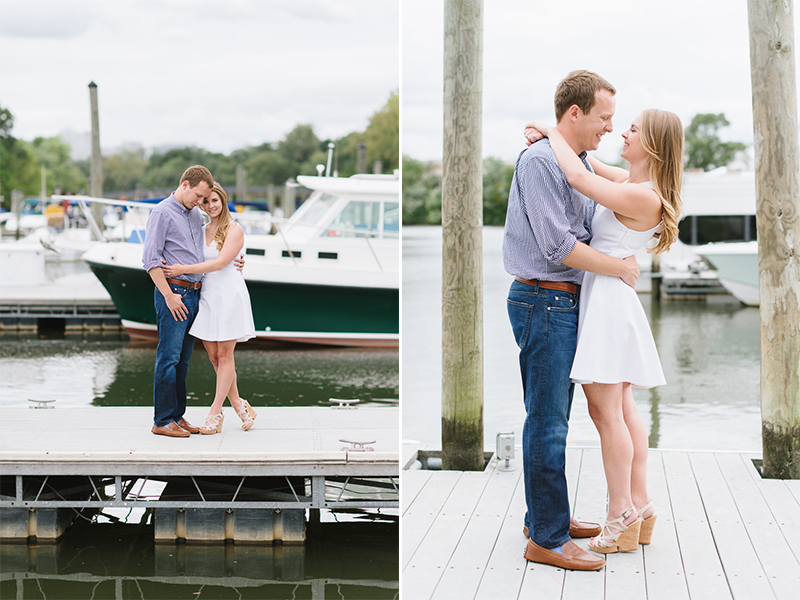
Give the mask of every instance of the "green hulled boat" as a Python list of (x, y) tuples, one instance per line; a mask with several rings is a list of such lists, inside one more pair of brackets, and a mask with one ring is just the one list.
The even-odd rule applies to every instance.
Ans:
[[(399, 182), (396, 176), (357, 175), (349, 178), (321, 177), (298, 177), (299, 183), (314, 192), (289, 220), (271, 220), (263, 229), (275, 229), (275, 234), (246, 234), (245, 241), (246, 262), (244, 276), (250, 295), (256, 330), (256, 340), (264, 340), (345, 346), (397, 347), (399, 340)], [(134, 234), (129, 242), (100, 242), (82, 257), (108, 291), (120, 315), (123, 325), (133, 339), (156, 339), (154, 284), (142, 266), (142, 247)]]

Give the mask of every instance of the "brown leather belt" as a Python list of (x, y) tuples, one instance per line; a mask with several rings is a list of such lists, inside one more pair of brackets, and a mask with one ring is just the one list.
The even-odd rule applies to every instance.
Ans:
[(563, 291), (574, 294), (578, 294), (580, 286), (578, 285), (566, 282), (560, 282), (536, 280), (527, 280), (519, 277), (515, 277), (515, 280), (528, 285), (534, 286), (538, 285), (540, 288), (554, 290)]
[(197, 290), (201, 289), (202, 282), (193, 283), (182, 280), (177, 279), (167, 278), (166, 280), (168, 283), (190, 288), (190, 289)]

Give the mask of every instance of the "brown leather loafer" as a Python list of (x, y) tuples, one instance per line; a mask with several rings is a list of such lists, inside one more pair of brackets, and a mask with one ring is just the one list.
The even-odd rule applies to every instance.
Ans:
[(605, 559), (583, 550), (572, 541), (568, 542), (561, 547), (563, 554), (543, 548), (529, 539), (524, 552), (524, 559), (534, 562), (553, 566), (564, 569), (586, 571), (602, 569), (605, 564)]
[(171, 437), (189, 437), (190, 433), (173, 421), (165, 426), (155, 426), (151, 429), (152, 433), (159, 435), (163, 435)]
[(571, 519), (569, 533), (571, 538), (587, 538), (597, 536), (601, 534), (601, 526), (596, 523), (579, 521), (575, 519)]
[[(601, 534), (601, 528), (599, 524), (588, 522), (578, 521), (575, 519), (571, 519), (570, 524), (569, 533), (570, 537), (576, 539), (593, 537)], [(523, 533), (527, 539), (528, 537), (528, 528), (523, 526)]]
[[(180, 418), (182, 419), (176, 423), (183, 429), (187, 431), (191, 434), (196, 434), (200, 432), (200, 428), (193, 426), (187, 422), (184, 418)], [(598, 534), (591, 534), (594, 535), (598, 535), (599, 531)]]

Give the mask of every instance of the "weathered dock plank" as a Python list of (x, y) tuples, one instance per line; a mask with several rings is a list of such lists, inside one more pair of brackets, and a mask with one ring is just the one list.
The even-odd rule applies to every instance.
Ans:
[(730, 598), (731, 594), (709, 525), (707, 517), (687, 453), (665, 453), (663, 457), (669, 486), (669, 497), (672, 508), (687, 583), (691, 598)]
[[(521, 454), (511, 461), (514, 471), (499, 472), (495, 458), (484, 473), (417, 471), (403, 473), (404, 486), (411, 476), (417, 489), (403, 515), (403, 596), (411, 598), (472, 598), (484, 600), (528, 597), (570, 599), (625, 597), (631, 600), (775, 598), (781, 600), (795, 597), (800, 584), (800, 481), (763, 480), (751, 462), (757, 455), (736, 453), (651, 451), (648, 458), (650, 492), (659, 515), (652, 544), (630, 553), (608, 555), (606, 567), (598, 572), (567, 571), (525, 561), (522, 555), (526, 543), (521, 531), (525, 510)], [(603, 520), (606, 510), (606, 489), (600, 448), (569, 448), (567, 467), (573, 515), (584, 520)], [(585, 549), (587, 540), (576, 540)]]
[(438, 585), (449, 566), (454, 552), (460, 543), (466, 527), (473, 515), (477, 500), (486, 484), (489, 475), (485, 472), (463, 472), (455, 483), (430, 528), (406, 567), (406, 571), (413, 575), (409, 579), (405, 593), (410, 598), (433, 598), (436, 591), (446, 594), (446, 590), (438, 590)]
[(522, 533), (522, 525), (526, 511), (521, 457), (513, 461), (515, 486), (505, 507), (505, 517), (499, 532), (495, 540), (476, 594), (476, 600), (491, 600), (495, 598), (515, 598), (520, 592), (525, 574), (525, 561), (520, 560), (525, 543)]
[(689, 594), (672, 507), (669, 498), (669, 487), (662, 453), (650, 451), (648, 455), (648, 490), (658, 515), (655, 527), (654, 543), (646, 546), (641, 546), (645, 569), (648, 600), (689, 600)]
[[(239, 418), (228, 408), (221, 434), (171, 438), (151, 434), (152, 409), (143, 407), (70, 407), (49, 409), (6, 408), (3, 415), (4, 433), (0, 441), (0, 472), (5, 475), (108, 475), (113, 473), (128, 475), (352, 475), (395, 476), (399, 475), (398, 409), (394, 407), (362, 407), (353, 411), (324, 407), (257, 407), (256, 425), (248, 432), (241, 431)], [(198, 425), (203, 421), (208, 408), (190, 407), (185, 415), (188, 421)], [(360, 452), (341, 440), (371, 443), (372, 451)]]
[[(606, 511), (607, 494), (600, 449), (580, 449), (580, 461), (579, 480), (575, 485), (578, 495), (572, 502), (573, 516), (578, 519), (599, 522), (598, 515), (604, 515)], [(605, 586), (606, 573), (600, 572), (564, 571), (563, 600), (583, 600), (588, 597), (602, 597)], [(584, 539), (574, 540), (583, 550), (588, 548), (588, 540)], [(538, 569), (553, 569), (543, 565), (537, 565)], [(568, 452), (568, 465), (572, 455)], [(530, 578), (526, 576), (526, 584)]]
[(520, 471), (503, 471), (489, 466), (490, 474), (482, 491), (470, 519), (459, 543), (438, 586), (434, 597), (460, 599), (468, 597), (478, 588), (507, 515), (509, 503), (518, 482)]
[(775, 598), (772, 590), (758, 561), (758, 557), (753, 547), (747, 542), (748, 536), (737, 507), (735, 498), (731, 493), (724, 475), (715, 456), (709, 453), (691, 454), (691, 464), (703, 501), (709, 524), (733, 598)]
[[(782, 600), (797, 597), (800, 586), (800, 563), (788, 544), (786, 538), (763, 496), (761, 488), (751, 476), (750, 471), (754, 469), (751, 462), (736, 454), (720, 454), (718, 460), (742, 518), (747, 532), (747, 538), (740, 540), (740, 546), (750, 543), (758, 557), (766, 578), (772, 589), (775, 598)], [(766, 481), (759, 478), (759, 483)]]
[(424, 485), (409, 505), (403, 505), (403, 513), (402, 524), (404, 552), (404, 568), (413, 559), (420, 544), (428, 534), (431, 527), (447, 499), (461, 476), (460, 472), (448, 471), (437, 473), (437, 477), (431, 478), (432, 472), (416, 471), (403, 471), (401, 490), (405, 487), (407, 481), (409, 486), (414, 486), (416, 481), (425, 481)]

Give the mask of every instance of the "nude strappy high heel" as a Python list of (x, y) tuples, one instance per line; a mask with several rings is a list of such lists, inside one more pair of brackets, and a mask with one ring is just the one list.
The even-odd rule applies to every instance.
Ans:
[(242, 408), (237, 414), (243, 422), (242, 429), (245, 431), (247, 431), (253, 426), (257, 413), (252, 407), (245, 399), (241, 398)]
[(612, 520), (606, 520), (602, 529), (601, 535), (591, 538), (588, 545), (590, 549), (596, 552), (606, 554), (620, 552), (629, 552), (638, 549), (639, 541), (639, 537), (642, 520), (638, 515), (636, 520), (627, 526), (624, 525), (624, 521), (632, 515), (636, 509), (632, 507), (624, 512), (619, 518)]
[[(647, 545), (651, 543), (652, 535), (656, 519), (658, 515), (655, 511), (648, 517), (643, 519), (642, 522), (639, 535), (639, 544)], [(652, 500), (638, 510), (639, 516), (643, 515), (646, 511), (652, 507), (653, 503)]]
[(222, 410), (219, 414), (213, 415), (209, 414), (206, 418), (204, 425), (200, 429), (200, 433), (205, 435), (216, 434), (221, 432), (222, 425), (224, 418)]

